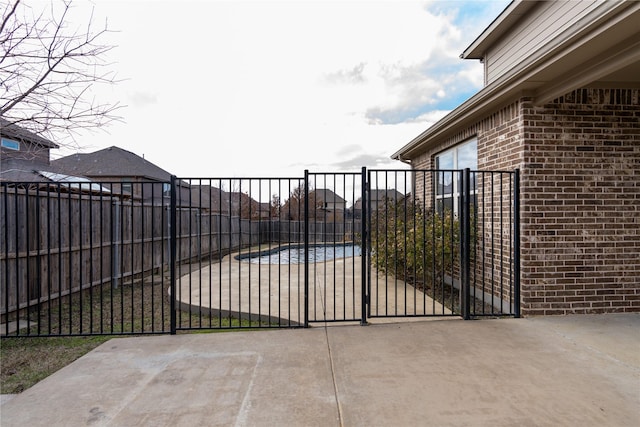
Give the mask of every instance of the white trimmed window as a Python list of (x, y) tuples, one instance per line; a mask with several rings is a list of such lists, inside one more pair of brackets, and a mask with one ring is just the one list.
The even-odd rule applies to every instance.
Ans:
[(1, 138), (0, 143), (0, 147), (8, 149), (18, 151), (20, 150), (20, 143), (17, 141), (11, 139), (5, 138)]
[[(436, 205), (438, 213), (448, 209), (453, 211), (456, 216), (459, 210), (461, 183), (459, 170), (468, 168), (473, 171), (478, 169), (477, 142), (477, 138), (473, 138), (440, 153), (435, 156), (436, 176)], [(477, 187), (476, 181), (473, 173), (471, 179), (472, 193), (474, 194)], [(472, 203), (475, 203), (475, 196), (473, 196)]]

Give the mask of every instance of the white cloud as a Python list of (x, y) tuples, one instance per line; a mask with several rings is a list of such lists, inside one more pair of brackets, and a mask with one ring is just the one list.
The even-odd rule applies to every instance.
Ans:
[(366, 65), (363, 61), (355, 66), (351, 69), (347, 69), (339, 70), (335, 72), (326, 73), (324, 78), (328, 83), (347, 84), (356, 84), (365, 82), (365, 78), (363, 74)]
[(135, 91), (128, 96), (132, 106), (137, 107), (142, 107), (155, 104), (158, 102), (158, 98), (156, 94), (140, 91)]
[(414, 123), (425, 124), (424, 128), (427, 128), (448, 114), (451, 110), (431, 110), (423, 114), (422, 114), (409, 123)]
[[(362, 163), (369, 167), (405, 167), (401, 163), (389, 160), (389, 156), (457, 104), (455, 98), (475, 91), (482, 85), (482, 68), (479, 63), (462, 61), (457, 56), (484, 28), (459, 11), (465, 6), (456, 2), (434, 3), (402, 1), (362, 1), (340, 2), (303, 1), (225, 2), (124, 2), (108, 1), (95, 4), (97, 17), (109, 16), (109, 26), (120, 31), (111, 38), (118, 47), (113, 53), (119, 76), (128, 78), (108, 95), (131, 103), (124, 113), (126, 123), (113, 125), (108, 136), (89, 134), (79, 143), (94, 147), (116, 145), (141, 155), (172, 173), (184, 176), (301, 175), (305, 168), (333, 169)], [(483, 2), (473, 5), (476, 10), (496, 9), (494, 4)], [(496, 14), (482, 17), (487, 25)]]

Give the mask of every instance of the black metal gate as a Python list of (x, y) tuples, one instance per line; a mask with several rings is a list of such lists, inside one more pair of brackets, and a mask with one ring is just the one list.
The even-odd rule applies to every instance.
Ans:
[(317, 322), (361, 322), (380, 317), (455, 316), (463, 317), (519, 315), (519, 237), (518, 172), (451, 170), (365, 170), (357, 172), (305, 172), (303, 177), (275, 178), (174, 178), (169, 182), (33, 183), (2, 183), (0, 198), (0, 310), (3, 336), (29, 336), (168, 333), (190, 329), (302, 327)]
[(471, 171), (467, 170), (369, 170), (368, 175), (368, 270), (367, 279), (368, 317), (461, 316), (466, 319), (481, 316), (519, 315), (519, 235), (518, 172)]

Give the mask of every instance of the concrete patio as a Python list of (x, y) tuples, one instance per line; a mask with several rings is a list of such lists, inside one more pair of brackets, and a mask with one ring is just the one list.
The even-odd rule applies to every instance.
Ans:
[(636, 426), (640, 424), (640, 313), (620, 314), (465, 321), (454, 319), (388, 324), (325, 326), (303, 329), (120, 338), (109, 341), (1, 406), (1, 426), (278, 426)]
[[(275, 324), (290, 325), (304, 325), (304, 264), (254, 264), (236, 259), (237, 254), (230, 254), (217, 263), (205, 264), (201, 268), (181, 276), (178, 282), (178, 297), (182, 310), (196, 312), (202, 308), (216, 316), (220, 315), (264, 320)], [(361, 257), (357, 256), (310, 264), (309, 317), (311, 321), (360, 319), (361, 315)], [(374, 272), (372, 283), (372, 299), (376, 312), (383, 315), (393, 315), (398, 314), (410, 316), (426, 314), (436, 314), (451, 315), (451, 311), (404, 281), (385, 277)]]

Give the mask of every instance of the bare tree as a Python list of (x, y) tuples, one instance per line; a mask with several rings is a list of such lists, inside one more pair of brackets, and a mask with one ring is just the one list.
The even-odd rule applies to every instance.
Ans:
[(248, 192), (239, 192), (237, 193), (230, 193), (231, 199), (237, 199), (239, 206), (239, 214), (241, 218), (246, 219), (258, 219), (260, 215), (260, 204), (249, 196)]
[(276, 218), (280, 217), (280, 215), (282, 207), (282, 203), (279, 195), (277, 194), (273, 194), (271, 199), (270, 206), (270, 217), (272, 218)]
[(93, 89), (100, 85), (110, 85), (117, 82), (114, 72), (108, 70), (111, 64), (106, 61), (106, 54), (114, 47), (101, 42), (110, 31), (106, 26), (94, 29), (92, 11), (84, 28), (72, 28), (69, 21), (71, 1), (51, 2), (50, 6), (38, 12), (16, 0), (8, 3), (0, 2), (1, 13), (0, 32), (0, 117), (44, 137), (62, 142), (68, 138), (73, 139), (79, 129), (99, 128), (115, 120), (121, 119), (116, 113), (122, 106), (117, 103), (101, 103), (94, 98)]
[[(305, 185), (301, 184), (292, 191), (288, 200), (285, 202), (280, 210), (281, 214), (281, 218), (288, 220), (303, 220), (305, 217), (304, 213), (305, 195)], [(308, 193), (309, 197), (308, 206), (309, 204), (309, 219), (315, 219), (321, 217), (322, 201), (316, 199), (316, 195), (314, 190), (310, 188)]]

